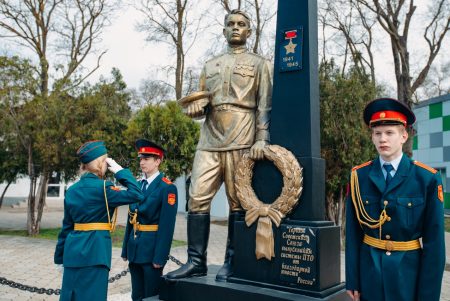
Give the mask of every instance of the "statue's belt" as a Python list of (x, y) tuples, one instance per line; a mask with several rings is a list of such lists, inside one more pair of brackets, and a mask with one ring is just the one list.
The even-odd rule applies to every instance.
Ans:
[(217, 111), (222, 111), (227, 110), (242, 112), (246, 113), (251, 112), (252, 114), (255, 110), (255, 108), (248, 108), (231, 104), (221, 104), (213, 106), (212, 105), (212, 110)]
[(421, 248), (420, 240), (419, 239), (408, 241), (397, 241), (385, 240), (374, 238), (366, 234), (364, 236), (363, 242), (370, 246), (380, 249), (388, 251), (409, 251), (419, 249)]

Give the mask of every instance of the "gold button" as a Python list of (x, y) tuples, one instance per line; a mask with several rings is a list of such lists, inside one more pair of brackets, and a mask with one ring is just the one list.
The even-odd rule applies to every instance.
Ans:
[(388, 205), (388, 201), (386, 199), (384, 202), (385, 207), (386, 206)]
[(387, 251), (391, 251), (394, 250), (394, 246), (393, 242), (389, 241), (388, 241), (385, 243), (385, 247)]
[(386, 253), (387, 256), (390, 256), (391, 254), (390, 250), (389, 252), (388, 250)]
[(135, 209), (135, 212), (138, 212), (138, 209)]
[(366, 200), (366, 204), (369, 204), (369, 202), (370, 201)]
[(391, 238), (390, 235), (386, 235), (385, 238), (389, 240)]
[(408, 207), (411, 207), (412, 205), (412, 203), (408, 203)]

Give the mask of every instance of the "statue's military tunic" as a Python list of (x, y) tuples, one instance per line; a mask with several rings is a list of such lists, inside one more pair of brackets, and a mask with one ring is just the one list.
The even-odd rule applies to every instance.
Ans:
[[(445, 253), (443, 207), (443, 195), (441, 179), (437, 171), (421, 163), (414, 161), (403, 155), (397, 171), (387, 187), (381, 167), (379, 158), (354, 168), (359, 184), (361, 205), (369, 216), (376, 221), (381, 216), (385, 221), (381, 226), (372, 228), (358, 221), (357, 213), (361, 215), (362, 210), (354, 210), (359, 206), (350, 194), (347, 199), (346, 226), (346, 289), (361, 292), (361, 300), (386, 301), (411, 301), (415, 300), (438, 301), (441, 289), (441, 284), (445, 262)], [(409, 249), (411, 250), (396, 250), (395, 247)], [(379, 247), (373, 246), (375, 240)]]
[(271, 66), (269, 61), (258, 55), (247, 52), (247, 47), (229, 48), (229, 51), (206, 62), (200, 77), (200, 91), (207, 91), (211, 93), (210, 101), (206, 109), (206, 118), (201, 130), (200, 138), (195, 157), (191, 179), (189, 209), (192, 212), (210, 212), (210, 202), (224, 181), (231, 211), (235, 211), (241, 208), (234, 189), (234, 172), (243, 152), (251, 148), (255, 141), (261, 140), (270, 142), (269, 127), (271, 104), (272, 82)]
[[(172, 241), (175, 225), (178, 203), (176, 186), (161, 174), (160, 172), (144, 191), (144, 201), (138, 204), (132, 204), (129, 209), (131, 218), (127, 224), (122, 250), (122, 257), (128, 259), (132, 283), (132, 300), (138, 300), (158, 294), (162, 271), (168, 257)], [(161, 265), (161, 268), (154, 268), (152, 263)]]
[(122, 169), (115, 174), (115, 178), (124, 186), (129, 189), (121, 190), (108, 181), (104, 185), (104, 180), (91, 173), (87, 173), (81, 176), (80, 180), (74, 184), (67, 190), (64, 202), (64, 215), (62, 228), (59, 234), (53, 260), (57, 264), (63, 264), (64, 270), (60, 300), (106, 300), (109, 270), (111, 266), (111, 256), (112, 244), (109, 230), (102, 230), (80, 231), (74, 230), (75, 224), (108, 223), (108, 217), (105, 200), (105, 189), (111, 217), (117, 206), (141, 201), (143, 197), (139, 185), (132, 174), (128, 169)]

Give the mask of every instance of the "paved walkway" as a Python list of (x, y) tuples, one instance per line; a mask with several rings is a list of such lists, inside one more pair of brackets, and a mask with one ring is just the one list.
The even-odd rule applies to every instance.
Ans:
[[(26, 285), (57, 289), (61, 284), (61, 275), (55, 268), (53, 262), (53, 256), (55, 241), (20, 237), (4, 236), (0, 235), (0, 276)], [(227, 226), (212, 224), (208, 252), (208, 264), (220, 265), (223, 261), (227, 231)], [(6, 207), (0, 210), (0, 229), (24, 229), (26, 225), (26, 209), (11, 209)], [(50, 301), (59, 300), (56, 296), (39, 295), (14, 289), (4, 285), (0, 285), (0, 301), (23, 301), (33, 300), (37, 301), (46, 300)], [(128, 274), (127, 276), (109, 285), (108, 296), (109, 301), (130, 301), (130, 278)], [(59, 227), (62, 219), (62, 210), (54, 209), (44, 211), (42, 227), (47, 228)], [(112, 267), (110, 275), (114, 275), (127, 268), (127, 264), (120, 259), (120, 248), (113, 248), (112, 257)], [(178, 214), (174, 239), (186, 241), (186, 219), (184, 214)], [(441, 300), (450, 301), (450, 272), (446, 271), (444, 277)], [(171, 249), (171, 254), (183, 262), (186, 262), (186, 246)], [(450, 234), (446, 232), (447, 261), (450, 261)], [(126, 209), (122, 208), (119, 213), (118, 223), (126, 221)], [(165, 273), (178, 268), (172, 261), (165, 266)], [(343, 275), (343, 267), (344, 259), (342, 255), (342, 264), (341, 275)]]

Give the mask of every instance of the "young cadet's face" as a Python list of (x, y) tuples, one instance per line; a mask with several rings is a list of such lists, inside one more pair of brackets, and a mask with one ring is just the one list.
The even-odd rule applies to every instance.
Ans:
[(140, 159), (140, 167), (143, 173), (144, 173), (148, 176), (150, 176), (158, 171), (161, 160), (159, 158), (151, 157), (143, 157), (141, 158)]
[(248, 25), (247, 21), (245, 17), (239, 14), (233, 14), (228, 16), (223, 32), (224, 35), (230, 45), (236, 45), (238, 46), (245, 45), (247, 40), (251, 33), (251, 30)]
[(389, 162), (398, 157), (402, 154), (402, 147), (408, 138), (408, 133), (402, 125), (381, 125), (372, 128), (372, 141), (376, 147), (377, 151), (383, 160)]

